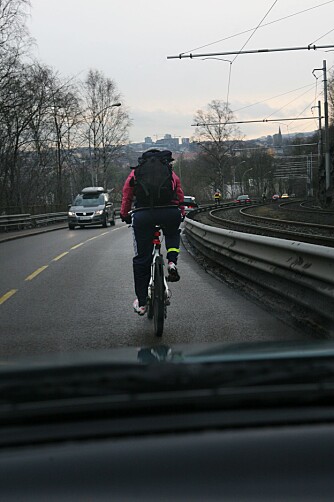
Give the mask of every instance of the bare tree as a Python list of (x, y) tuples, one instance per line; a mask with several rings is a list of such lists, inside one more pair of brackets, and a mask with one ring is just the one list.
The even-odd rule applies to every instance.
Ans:
[[(84, 85), (84, 96), (78, 89), (78, 85), (74, 80), (63, 81), (54, 70), (22, 56), (29, 55), (31, 42), (25, 23), (31, 0), (0, 0), (0, 205), (7, 210), (9, 205), (14, 210), (22, 210), (32, 204), (54, 204), (63, 209), (76, 189), (81, 188), (83, 180), (87, 180), (87, 172), (96, 174), (94, 181), (107, 187), (112, 178), (113, 170), (119, 169), (115, 164), (127, 137), (130, 120), (124, 107), (115, 107), (121, 98), (115, 83), (96, 70), (90, 71)], [(89, 161), (85, 163), (85, 155), (88, 150)]]
[[(252, 194), (260, 196), (265, 192), (271, 188), (272, 182), (275, 170), (274, 161), (272, 155), (262, 150), (256, 150), (248, 153), (247, 157), (240, 158), (239, 167), (236, 171), (236, 175), (240, 182), (240, 186), (243, 192), (247, 194), (250, 189)], [(250, 187), (249, 180), (253, 180)]]
[(73, 152), (77, 144), (77, 137), (79, 126), (82, 120), (79, 95), (78, 91), (72, 82), (63, 82), (55, 75), (50, 82), (50, 124), (52, 133), (51, 142), (51, 147), (54, 151), (55, 155), (56, 179), (55, 199), (57, 204), (65, 204), (65, 201), (70, 199), (69, 195), (73, 196), (73, 192), (72, 181), (75, 162), (73, 158)]
[(130, 120), (127, 112), (124, 107), (119, 107), (121, 96), (114, 81), (104, 76), (103, 73), (96, 70), (90, 70), (84, 84), (84, 99), (85, 109), (83, 113), (85, 126), (84, 137), (89, 149), (89, 160), (93, 184), (103, 184), (106, 188), (111, 180), (112, 162), (116, 160), (124, 143), (128, 136), (128, 129), (130, 125)]
[(197, 130), (195, 136), (196, 141), (200, 144), (202, 152), (206, 157), (208, 161), (208, 169), (210, 170), (213, 189), (218, 188), (225, 194), (225, 179), (232, 154), (233, 156), (233, 150), (238, 142), (242, 139), (240, 130), (236, 125), (229, 123), (234, 120), (234, 115), (226, 103), (218, 100), (214, 100), (208, 104), (206, 110), (198, 110), (195, 115), (194, 120), (197, 125)]
[[(81, 116), (77, 95), (68, 82), (63, 83), (50, 68), (35, 63), (31, 65), (20, 65), (19, 70), (7, 90), (7, 98), (5, 102), (0, 100), (0, 121), (2, 137), (0, 148), (0, 174), (3, 180), (1, 197), (3, 205), (18, 206), (22, 208), (33, 203), (53, 203), (61, 207), (65, 207), (65, 202), (69, 200), (70, 189), (67, 180), (71, 183), (70, 157), (72, 152), (71, 148), (75, 143), (73, 131)], [(66, 175), (64, 180), (64, 170)]]
[(31, 146), (31, 138), (29, 132), (30, 123), (39, 112), (41, 104), (44, 99), (44, 93), (40, 83), (40, 73), (36, 72), (36, 68), (17, 64), (15, 74), (13, 73), (4, 93), (0, 97), (0, 123), (2, 135), (1, 150), (1, 174), (3, 182), (1, 195), (8, 205), (13, 205), (22, 206), (22, 195), (21, 184), (23, 172), (22, 171), (22, 155), (23, 151)]
[(25, 23), (30, 6), (30, 0), (0, 0), (0, 91), (5, 90), (8, 85), (13, 74), (15, 75), (17, 65), (22, 55), (27, 53), (31, 47), (32, 41), (30, 37)]
[[(21, 134), (25, 118), (20, 119), (16, 113), (18, 109), (22, 104), (22, 88), (20, 82), (20, 73), (22, 69), (21, 57), (30, 47), (30, 41), (25, 23), (30, 4), (30, 0), (0, 0), (0, 182), (0, 203), (7, 202), (8, 196), (13, 203), (14, 194), (11, 192), (17, 180), (17, 155), (19, 147), (18, 133)], [(19, 194), (15, 194), (17, 199)]]
[(0, 47), (6, 50), (9, 46), (17, 45), (17, 41), (28, 36), (28, 32), (25, 24), (27, 15), (30, 7), (30, 0), (0, 0)]
[(175, 163), (174, 170), (177, 173), (181, 180), (184, 192), (187, 195), (195, 196), (198, 201), (205, 202), (210, 201), (212, 197), (212, 181), (208, 167), (208, 162), (206, 156), (199, 153), (197, 156), (191, 159), (185, 159), (182, 154)]

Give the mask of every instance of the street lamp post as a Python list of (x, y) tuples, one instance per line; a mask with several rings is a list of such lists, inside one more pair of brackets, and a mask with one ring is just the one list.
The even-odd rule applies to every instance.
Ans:
[(232, 189), (231, 194), (233, 199), (235, 196), (235, 191), (236, 179), (235, 181), (236, 168), (245, 163), (247, 161), (243, 160), (245, 161), (242, 161), (231, 169), (233, 169), (233, 174)]
[(267, 189), (267, 185), (268, 186), (265, 182), (266, 178), (266, 175), (273, 172), (276, 169), (271, 169), (267, 171), (263, 174), (263, 193), (266, 193)]
[(244, 177), (246, 173), (253, 170), (253, 168), (250, 168), (248, 169), (243, 173), (242, 178), (242, 183), (241, 181), (242, 188), (243, 193), (244, 191)]

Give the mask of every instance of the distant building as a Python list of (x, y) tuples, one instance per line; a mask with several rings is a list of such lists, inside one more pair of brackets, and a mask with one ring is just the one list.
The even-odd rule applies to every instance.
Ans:
[(273, 146), (276, 147), (281, 147), (282, 145), (282, 136), (280, 127), (279, 126), (279, 130), (278, 134), (273, 135)]
[(165, 148), (174, 151), (178, 151), (179, 149), (179, 139), (177, 138), (173, 138), (171, 134), (165, 134), (163, 139), (158, 139), (155, 144), (159, 148)]

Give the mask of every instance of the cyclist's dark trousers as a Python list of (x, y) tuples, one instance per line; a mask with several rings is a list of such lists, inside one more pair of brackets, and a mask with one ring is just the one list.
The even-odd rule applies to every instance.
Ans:
[(179, 254), (181, 213), (178, 207), (174, 207), (137, 210), (133, 215), (134, 246), (135, 254), (133, 261), (133, 266), (135, 290), (140, 306), (146, 305), (148, 285), (150, 278), (150, 269), (152, 257), (153, 246), (152, 242), (155, 225), (158, 224), (162, 226), (167, 252), (167, 260), (176, 263)]

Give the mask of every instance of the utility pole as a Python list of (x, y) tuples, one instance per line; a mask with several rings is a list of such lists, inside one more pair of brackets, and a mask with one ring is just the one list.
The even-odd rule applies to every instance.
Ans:
[(322, 156), (322, 125), (321, 118), (322, 120), (321, 113), (321, 103), (319, 99), (318, 103), (319, 117), (318, 116), (319, 128), (319, 136), (318, 149), (319, 163), (320, 165), (320, 160)]
[(326, 59), (323, 62), (323, 67), (324, 89), (324, 107), (325, 129), (325, 143), (324, 147), (325, 153), (325, 163), (326, 185), (326, 191), (328, 191), (330, 187), (330, 163), (329, 140), (329, 124), (328, 111), (327, 88), (327, 80)]
[[(319, 184), (320, 186), (319, 191), (321, 200), (323, 204), (327, 205), (331, 197), (331, 184), (330, 161), (329, 131), (328, 99), (327, 94), (327, 75), (326, 60), (323, 60), (323, 67), (313, 70), (313, 72), (319, 70), (323, 71), (324, 93), (324, 131), (322, 144), (321, 155), (321, 159), (324, 159), (325, 168), (325, 172), (319, 172)], [(320, 133), (322, 137), (321, 125), (320, 102), (319, 103), (319, 123)]]
[(312, 198), (314, 193), (313, 190), (313, 162), (312, 151), (309, 157), (308, 155), (306, 158), (307, 174), (307, 197), (311, 197)]
[(316, 176), (314, 178), (314, 192), (316, 195), (318, 200), (319, 195), (319, 191), (320, 169), (323, 152), (322, 143), (323, 145), (322, 132), (322, 125), (321, 106), (321, 102), (319, 99), (318, 103), (319, 123), (319, 127), (318, 148), (318, 168), (316, 172)]
[(317, 160), (318, 168), (315, 172), (314, 170), (312, 177), (313, 181), (312, 186), (313, 184), (313, 196), (315, 193), (318, 198), (319, 194), (319, 181), (321, 178), (321, 161), (323, 153), (322, 142), (323, 144), (322, 135), (322, 128), (321, 103), (319, 99), (317, 106), (311, 107), (313, 108), (317, 108), (318, 110), (318, 149)]

